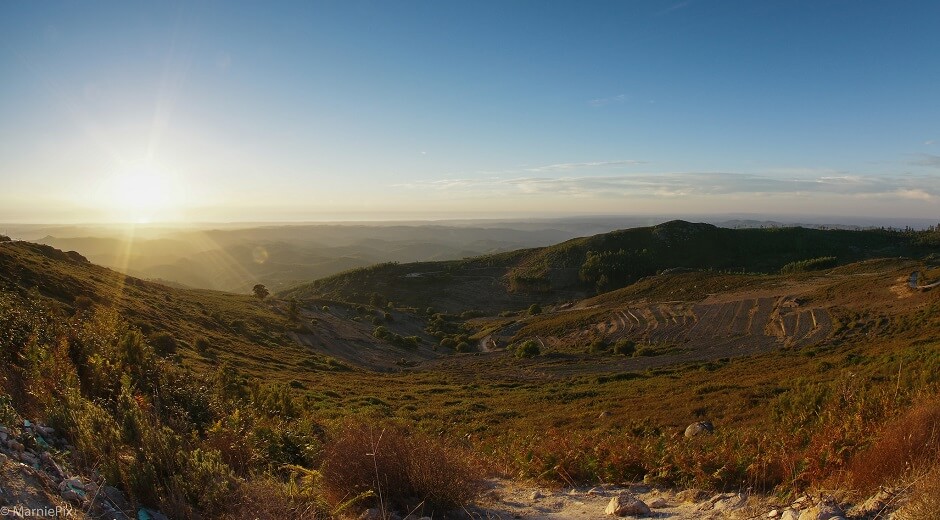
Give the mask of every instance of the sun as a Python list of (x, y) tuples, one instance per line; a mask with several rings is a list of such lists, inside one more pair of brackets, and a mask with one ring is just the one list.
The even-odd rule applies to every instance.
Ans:
[(144, 164), (120, 169), (108, 180), (104, 192), (104, 205), (110, 208), (114, 218), (122, 221), (138, 223), (148, 223), (160, 220), (177, 220), (183, 205), (182, 191), (177, 180), (163, 169), (150, 164)]

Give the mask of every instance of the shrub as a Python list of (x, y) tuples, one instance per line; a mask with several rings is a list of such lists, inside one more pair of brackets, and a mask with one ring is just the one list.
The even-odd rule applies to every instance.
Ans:
[(516, 350), (516, 357), (521, 358), (532, 358), (537, 356), (541, 354), (539, 343), (534, 340), (527, 340), (520, 345)]
[(892, 485), (898, 480), (918, 473), (922, 473), (940, 457), (940, 400), (917, 404), (904, 415), (885, 424), (870, 447), (856, 456), (850, 463), (849, 470), (854, 487), (865, 491), (877, 489), (880, 485)]
[(613, 352), (618, 355), (628, 356), (632, 356), (636, 349), (636, 343), (633, 341), (625, 338), (617, 341), (614, 345)]
[(349, 423), (339, 428), (325, 448), (321, 469), (323, 492), (328, 502), (335, 507), (353, 497), (359, 496), (387, 512), (393, 511), (414, 512), (420, 516), (438, 517), (470, 502), (482, 489), (482, 471), (466, 452), (438, 438), (390, 427), (383, 429), (370, 425)]
[(529, 306), (528, 310), (528, 314), (531, 315), (537, 315), (542, 313), (542, 309), (540, 305), (536, 303), (534, 303)]
[(815, 270), (828, 269), (838, 265), (837, 258), (833, 256), (828, 256), (822, 257), (791, 262), (783, 266), (780, 271), (783, 274), (791, 274)]
[(198, 448), (190, 452), (183, 452), (179, 454), (179, 471), (173, 475), (172, 485), (178, 493), (183, 495), (188, 503), (195, 505), (197, 509), (203, 516), (211, 518), (217, 516), (226, 509), (229, 504), (229, 498), (235, 488), (235, 477), (231, 469), (222, 461), (220, 452), (214, 450), (204, 451)]
[(200, 337), (195, 340), (195, 348), (201, 355), (205, 356), (209, 354), (212, 348), (210, 341), (204, 337)]
[(177, 352), (178, 348), (178, 342), (173, 336), (165, 332), (161, 332), (150, 336), (149, 341), (156, 353), (162, 357), (167, 357)]
[(588, 351), (591, 353), (600, 353), (608, 351), (608, 346), (606, 342), (601, 338), (596, 338), (589, 344)]

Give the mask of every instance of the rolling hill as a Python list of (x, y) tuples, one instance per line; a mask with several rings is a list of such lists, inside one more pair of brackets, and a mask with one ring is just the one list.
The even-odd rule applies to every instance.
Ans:
[[(380, 265), (331, 277), (263, 301), (244, 295), (167, 287), (96, 266), (80, 255), (29, 242), (0, 241), (0, 321), (9, 332), (0, 336), (0, 422), (30, 418), (53, 425), (79, 454), (65, 466), (85, 475), (105, 474), (137, 504), (173, 512), (183, 518), (289, 517), (302, 510), (333, 514), (344, 502), (331, 499), (339, 485), (330, 461), (368, 431), (402, 431), (402, 438), (424, 439), (436, 466), (482, 464), (509, 478), (581, 483), (646, 481), (648, 485), (791, 492), (826, 486), (845, 489), (844, 502), (859, 501), (878, 486), (911, 478), (905, 469), (932, 464), (933, 444), (890, 448), (901, 424), (926, 424), (940, 391), (940, 291), (920, 288), (940, 279), (932, 246), (907, 233), (809, 230), (727, 230), (680, 222), (459, 261)], [(650, 258), (650, 271), (623, 278), (624, 287), (606, 290), (579, 273), (592, 256), (639, 250)], [(708, 420), (716, 434), (688, 440), (681, 433), (689, 423)], [(887, 449), (897, 464), (876, 465), (871, 458)], [(365, 489), (369, 490), (374, 460), (365, 457)], [(188, 487), (171, 475), (186, 473), (200, 486)], [(514, 275), (544, 281), (513, 287)], [(536, 345), (534, 353), (521, 354), (526, 343)], [(355, 507), (373, 504), (365, 493)]]
[(458, 313), (469, 310), (481, 310), (492, 313), (525, 308), (535, 302), (574, 300), (626, 286), (644, 277), (669, 269), (692, 269), (735, 272), (775, 273), (789, 264), (816, 259), (828, 259), (835, 266), (869, 258), (925, 255), (936, 250), (920, 243), (912, 233), (878, 230), (826, 230), (802, 228), (731, 229), (680, 221), (672, 221), (654, 226), (629, 229), (569, 240), (556, 245), (446, 262), (390, 263), (353, 270), (283, 291), (282, 296), (299, 298), (322, 297), (367, 303), (375, 292), (387, 300), (418, 307), (429, 307)]

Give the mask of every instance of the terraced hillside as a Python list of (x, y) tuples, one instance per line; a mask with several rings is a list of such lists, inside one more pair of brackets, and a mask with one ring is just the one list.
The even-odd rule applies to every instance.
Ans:
[[(648, 277), (630, 287), (585, 300), (558, 305), (539, 315), (473, 319), (481, 349), (491, 356), (505, 347), (505, 355), (511, 356), (515, 345), (535, 339), (548, 357), (538, 364), (546, 375), (636, 370), (765, 354), (781, 349), (811, 352), (898, 334), (902, 329), (911, 334), (905, 318), (936, 296), (907, 284), (910, 273), (923, 267), (920, 262), (898, 259), (866, 261), (823, 272), (794, 275), (740, 275), (685, 271)], [(617, 345), (629, 345), (627, 355), (611, 355)]]
[[(798, 346), (812, 344), (826, 338), (832, 329), (832, 320), (825, 308), (802, 308), (797, 300), (783, 296), (750, 298), (733, 301), (696, 303), (670, 302), (632, 306), (616, 309), (608, 320), (596, 325), (595, 330), (604, 337), (613, 340), (624, 338), (650, 343), (662, 342), (671, 343), (705, 342), (710, 343), (723, 342), (730, 345), (776, 343), (782, 340), (787, 345)], [(590, 335), (593, 331), (582, 331), (582, 334)]]

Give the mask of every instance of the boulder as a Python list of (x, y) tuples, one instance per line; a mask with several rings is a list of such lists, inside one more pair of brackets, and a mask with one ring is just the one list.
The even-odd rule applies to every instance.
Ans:
[(844, 520), (844, 513), (836, 501), (831, 498), (824, 498), (817, 504), (802, 511), (799, 516), (799, 520)]
[(85, 486), (79, 478), (75, 477), (63, 480), (59, 485), (60, 495), (66, 500), (79, 503), (83, 501), (87, 494)]
[(110, 502), (120, 510), (129, 510), (130, 506), (123, 493), (118, 489), (112, 486), (105, 486), (103, 489), (105, 495)]
[(676, 494), (676, 499), (685, 502), (697, 502), (702, 500), (707, 497), (707, 493), (702, 490), (693, 488), (681, 491)]
[(650, 508), (642, 501), (629, 492), (624, 491), (612, 498), (605, 510), (605, 514), (619, 517), (626, 516), (643, 516), (651, 514)]
[(40, 459), (44, 467), (47, 468), (47, 472), (57, 481), (63, 481), (66, 477), (65, 473), (48, 452), (43, 452), (40, 457)]
[(718, 500), (713, 500), (714, 510), (719, 511), (729, 511), (738, 509), (746, 505), (747, 501), (747, 496), (743, 494), (728, 494), (731, 496), (723, 496)]
[(799, 520), (800, 515), (799, 511), (790, 508), (786, 508), (780, 516), (780, 520)]
[(684, 436), (688, 438), (696, 436), (703, 434), (709, 434), (713, 433), (714, 429), (713, 424), (709, 421), (702, 421), (700, 422), (696, 422), (688, 425), (684, 432)]
[(859, 517), (863, 518), (874, 517), (886, 511), (895, 500), (898, 492), (891, 490), (887, 490), (882, 487), (877, 494), (871, 497), (863, 503), (856, 506), (848, 511), (849, 516), (854, 517)]

